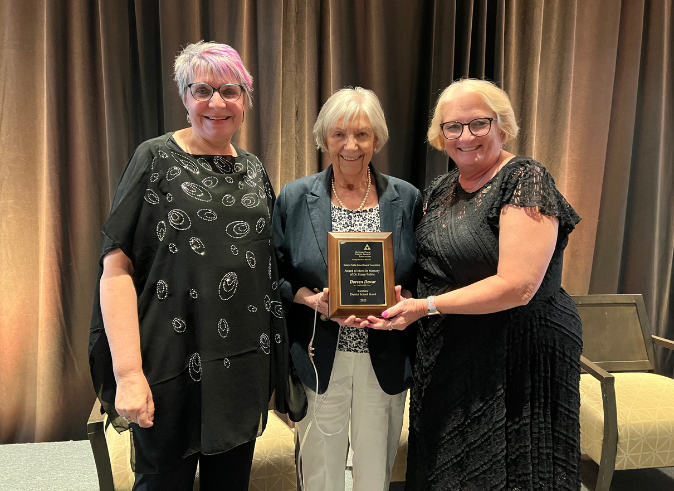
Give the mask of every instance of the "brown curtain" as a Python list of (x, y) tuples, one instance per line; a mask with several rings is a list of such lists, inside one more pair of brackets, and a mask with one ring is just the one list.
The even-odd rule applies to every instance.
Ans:
[[(603, 175), (595, 246), (591, 264), (590, 293), (643, 293), (654, 334), (674, 339), (674, 213), (674, 4), (670, 1), (639, 1), (623, 0), (617, 44), (617, 55), (613, 84), (611, 112), (602, 125), (608, 124), (606, 159)], [(659, 359), (664, 361), (662, 371), (674, 374), (674, 354), (660, 347)]]
[(238, 144), (258, 155), (265, 164), (277, 191), (283, 183), (317, 171), (324, 162), (315, 147), (311, 129), (320, 106), (335, 89), (352, 84), (375, 90), (385, 109), (391, 140), (373, 160), (379, 169), (422, 187), (453, 164), (424, 142), (429, 113), (440, 91), (454, 79), (467, 76), (492, 79), (509, 92), (523, 131), (509, 149), (543, 161), (583, 220), (569, 242), (563, 284), (572, 293), (644, 293), (654, 332), (674, 338), (672, 281), (674, 252), (673, 173), (674, 148), (673, 81), (673, 0), (423, 0), (280, 0), (276, 2), (245, 0), (4, 0), (0, 5), (0, 147), (4, 161), (0, 189), (0, 443), (85, 438), (85, 422), (94, 398), (88, 371), (87, 338), (101, 236), (114, 190), (131, 152), (141, 141), (186, 126), (185, 112), (172, 79), (172, 63), (181, 46), (204, 38), (234, 45), (255, 78), (254, 105), (237, 137)]

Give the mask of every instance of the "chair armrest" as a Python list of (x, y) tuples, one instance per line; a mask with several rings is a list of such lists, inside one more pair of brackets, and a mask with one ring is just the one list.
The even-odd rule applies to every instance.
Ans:
[(614, 385), (615, 379), (613, 375), (606, 371), (596, 364), (585, 357), (581, 355), (580, 360), (581, 367), (587, 372), (602, 383), (602, 385), (607, 384)]
[(668, 339), (653, 335), (652, 338), (655, 343), (657, 345), (674, 351), (674, 341), (668, 340)]
[(87, 424), (87, 431), (97, 471), (100, 491), (114, 491), (114, 482), (110, 458), (105, 435), (104, 418), (100, 402), (97, 398), (94, 402)]
[(291, 429), (294, 429), (296, 423), (291, 420), (290, 419), (288, 415), (284, 413), (281, 413), (275, 410), (272, 410), (275, 415), (287, 426)]
[(588, 359), (581, 355), (581, 367), (585, 370), (600, 382), (601, 388), (604, 417), (604, 431), (600, 461), (600, 469), (596, 485), (596, 489), (607, 489), (610, 484), (614, 468), (617, 451), (618, 434), (617, 421), (617, 405), (615, 391), (615, 377)]
[(97, 398), (94, 402), (90, 415), (87, 422), (87, 429), (88, 435), (99, 431), (104, 431), (104, 414), (101, 405)]

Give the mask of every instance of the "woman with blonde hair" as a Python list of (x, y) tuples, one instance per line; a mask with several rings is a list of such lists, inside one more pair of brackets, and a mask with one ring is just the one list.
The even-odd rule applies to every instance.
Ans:
[(508, 95), (490, 82), (463, 79), (445, 89), (438, 100), (427, 136), (431, 145), (449, 154), (457, 167), (434, 180), (424, 192), (424, 215), (416, 230), (420, 279), (417, 299), (406, 299), (381, 314), (382, 318), (369, 317), (369, 323), (378, 329), (403, 329), (420, 318), (414, 386), (411, 393), (409, 453), (406, 490), (580, 490), (579, 376), (582, 345), (581, 322), (572, 299), (561, 287), (563, 253), (570, 234), (580, 219), (558, 190), (551, 175), (535, 160), (507, 152), (502, 145), (517, 136), (518, 129)]

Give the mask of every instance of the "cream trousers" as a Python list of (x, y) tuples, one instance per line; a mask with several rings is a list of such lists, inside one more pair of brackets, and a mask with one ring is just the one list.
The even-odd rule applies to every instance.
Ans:
[[(314, 390), (305, 386), (309, 405), (306, 417), (296, 425), (301, 443), (314, 414), (314, 403), (317, 398), (319, 403), (327, 395), (310, 428), (301, 450), (301, 465), (303, 470), (305, 491), (344, 491), (345, 481), (345, 467), (349, 443), (349, 428), (351, 447), (353, 451), (353, 491), (387, 491), (402, 428), (406, 391), (393, 395), (386, 394), (380, 387), (372, 366), (369, 353), (356, 353), (337, 351), (335, 357), (331, 378), (326, 393), (317, 395)], [(335, 435), (326, 437), (322, 432)]]

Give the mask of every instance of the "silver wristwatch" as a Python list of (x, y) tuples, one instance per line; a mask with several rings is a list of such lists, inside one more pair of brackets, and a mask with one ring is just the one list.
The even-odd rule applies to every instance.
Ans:
[(427, 299), (427, 315), (438, 315), (442, 314), (437, 310), (435, 303), (435, 297), (433, 296), (428, 296)]

